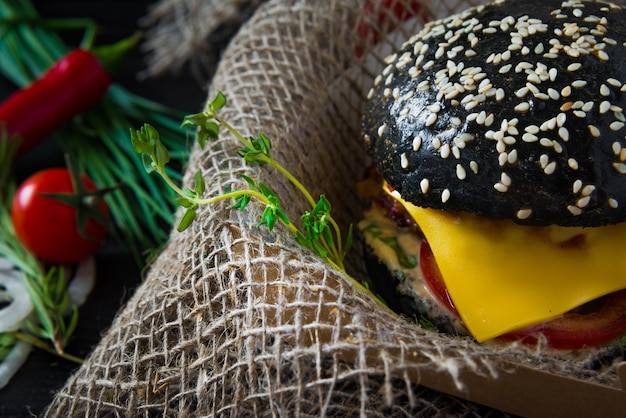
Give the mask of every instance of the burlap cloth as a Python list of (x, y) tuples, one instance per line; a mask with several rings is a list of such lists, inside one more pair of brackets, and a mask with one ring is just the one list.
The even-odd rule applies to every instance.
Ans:
[[(425, 388), (419, 384), (420, 371), (429, 368), (464, 389), (463, 370), (495, 378), (506, 371), (493, 366), (504, 359), (617, 387), (617, 382), (610, 349), (589, 356), (557, 356), (537, 350), (508, 349), (438, 334), (386, 311), (343, 275), (297, 244), (285, 227), (279, 226), (272, 232), (255, 227), (262, 209), (253, 203), (243, 213), (230, 209), (230, 202), (202, 207), (196, 222), (185, 233), (172, 232), (169, 244), (151, 266), (144, 281), (79, 370), (68, 380), (47, 410), (46, 416), (166, 416), (170, 417), (213, 416), (438, 416), (500, 415), (496, 411)], [(273, 140), (275, 157), (304, 182), (314, 196), (326, 193), (343, 228), (358, 221), (363, 203), (354, 190), (368, 162), (360, 139), (360, 112), (365, 92), (381, 65), (387, 39), (372, 45), (354, 33), (361, 22), (373, 27), (379, 23), (379, 1), (331, 0), (278, 0), (262, 3), (229, 44), (210, 83), (209, 97), (219, 88), (229, 99), (223, 115), (247, 136), (262, 130)], [(193, 149), (186, 177), (189, 186), (197, 169), (207, 178), (208, 194), (219, 194), (230, 188), (244, 187), (240, 173), (256, 177), (277, 190), (292, 220), (309, 208), (304, 198), (269, 167), (251, 167), (234, 154), (239, 145), (227, 135), (205, 150)], [(456, 0), (423, 1), (417, 18), (403, 26), (395, 41), (415, 32), (423, 22), (467, 7), (472, 3)], [(358, 239), (346, 262), (353, 277), (366, 277)], [(204, 20), (192, 13), (194, 1), (177, 1), (180, 15), (199, 24)], [(228, 2), (207, 2), (218, 8)]]

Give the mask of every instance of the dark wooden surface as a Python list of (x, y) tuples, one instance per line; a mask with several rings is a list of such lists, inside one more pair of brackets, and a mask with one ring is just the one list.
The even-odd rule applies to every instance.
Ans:
[[(97, 283), (87, 302), (80, 310), (80, 320), (74, 338), (66, 349), (69, 353), (84, 357), (98, 342), (102, 334), (109, 326), (116, 313), (140, 283), (140, 271), (135, 262), (112, 243), (107, 243), (97, 254)], [(39, 415), (52, 399), (55, 393), (78, 366), (55, 356), (39, 350), (34, 350), (25, 364), (6, 388), (0, 390), (0, 417), (30, 417)], [(138, 19), (146, 14), (148, 7), (155, 1), (141, 0), (41, 0), (32, 2), (43, 17), (90, 17), (98, 23), (100, 29), (96, 43), (102, 45), (114, 42), (132, 34), (138, 27)], [(145, 59), (138, 50), (126, 60), (117, 77), (117, 82), (134, 92), (159, 102), (187, 111), (200, 110), (206, 94), (188, 72), (184, 71), (177, 76), (171, 75), (140, 81), (136, 75), (145, 68)], [(50, 154), (47, 150), (20, 160), (20, 166), (15, 169), (19, 177), (51, 163), (51, 158), (55, 158), (54, 149)], [(13, 87), (5, 80), (0, 79), (0, 99), (5, 97)]]

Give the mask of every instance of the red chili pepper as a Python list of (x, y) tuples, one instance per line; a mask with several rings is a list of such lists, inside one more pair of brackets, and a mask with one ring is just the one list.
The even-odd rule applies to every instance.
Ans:
[(75, 116), (96, 105), (107, 91), (112, 82), (111, 72), (115, 69), (129, 48), (136, 44), (137, 38), (133, 37), (115, 44), (93, 51), (82, 49), (75, 49), (56, 62), (53, 66), (31, 84), (8, 97), (0, 106), (0, 124), (5, 124), (8, 137), (19, 137), (20, 145), (17, 154), (19, 156), (36, 145), (57, 129), (67, 123)]

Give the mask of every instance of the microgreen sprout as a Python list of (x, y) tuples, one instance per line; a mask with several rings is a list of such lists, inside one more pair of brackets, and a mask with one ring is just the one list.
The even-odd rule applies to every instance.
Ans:
[(220, 116), (219, 111), (226, 105), (226, 97), (219, 91), (215, 98), (209, 102), (203, 112), (185, 116), (181, 126), (195, 129), (197, 142), (203, 149), (207, 142), (212, 142), (219, 139), (221, 129), (225, 129), (243, 145), (236, 153), (248, 163), (271, 166), (287, 179), (300, 191), (312, 207), (302, 215), (302, 227), (298, 228), (294, 223), (290, 221), (282, 208), (279, 196), (267, 185), (248, 176), (242, 175), (242, 179), (246, 182), (248, 189), (228, 190), (223, 194), (210, 197), (203, 197), (206, 189), (205, 181), (199, 171), (195, 175), (193, 189), (179, 187), (167, 174), (165, 167), (169, 160), (168, 152), (155, 129), (147, 123), (139, 130), (131, 131), (131, 141), (136, 152), (142, 155), (145, 169), (149, 172), (157, 172), (178, 195), (177, 203), (185, 209), (177, 229), (181, 232), (191, 225), (196, 217), (198, 206), (225, 200), (234, 200), (233, 209), (244, 210), (253, 198), (259, 201), (265, 207), (257, 226), (265, 226), (271, 231), (279, 221), (291, 231), (298, 243), (312, 251), (327, 261), (334, 267), (346, 273), (343, 261), (352, 241), (352, 227), (350, 227), (345, 242), (338, 224), (331, 214), (331, 204), (323, 194), (315, 200), (305, 186), (272, 156), (271, 140), (262, 132), (255, 137), (247, 138)]

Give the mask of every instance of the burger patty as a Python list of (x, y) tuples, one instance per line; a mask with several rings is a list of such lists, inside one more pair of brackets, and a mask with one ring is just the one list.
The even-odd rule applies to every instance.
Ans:
[(403, 205), (398, 202), (398, 200), (394, 199), (388, 194), (381, 189), (379, 193), (371, 198), (384, 212), (386, 217), (395, 222), (398, 227), (403, 228), (409, 228), (418, 235), (422, 235), (419, 227), (415, 221), (406, 210)]

